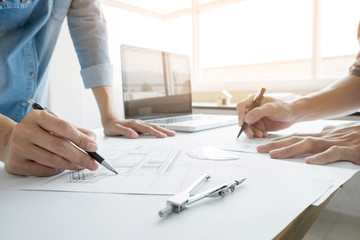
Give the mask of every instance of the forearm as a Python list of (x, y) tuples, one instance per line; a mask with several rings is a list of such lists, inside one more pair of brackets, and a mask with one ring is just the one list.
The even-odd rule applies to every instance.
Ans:
[(16, 122), (15, 122), (8, 118), (3, 115), (0, 114), (0, 161), (5, 161), (2, 159), (5, 159), (5, 149), (7, 145), (8, 141), (8, 140), (10, 137), (12, 128), (16, 125)]
[(115, 104), (115, 102), (113, 94), (113, 90), (111, 86), (103, 86), (99, 87), (96, 87), (92, 88), (93, 93), (97, 102), (101, 116), (102, 125), (104, 126), (108, 123), (115, 120), (115, 119), (119, 119), (118, 113)]
[(340, 116), (355, 112), (356, 110), (360, 109), (360, 77), (351, 75), (339, 80), (322, 90), (308, 95), (301, 98), (291, 103), (292, 113), (296, 122), (312, 120), (331, 117)]

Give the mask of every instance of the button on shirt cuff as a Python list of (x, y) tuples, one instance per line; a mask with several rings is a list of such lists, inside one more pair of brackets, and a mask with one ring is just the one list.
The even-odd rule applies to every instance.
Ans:
[(112, 64), (98, 64), (100, 65), (95, 65), (84, 69), (81, 71), (81, 75), (84, 83), (85, 88), (91, 88), (101, 86), (108, 86), (112, 85), (113, 81), (113, 69)]

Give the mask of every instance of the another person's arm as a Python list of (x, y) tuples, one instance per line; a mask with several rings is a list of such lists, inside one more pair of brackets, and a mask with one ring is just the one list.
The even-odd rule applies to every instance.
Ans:
[(138, 138), (138, 132), (147, 133), (159, 137), (174, 136), (176, 132), (167, 130), (163, 128), (137, 120), (121, 120), (118, 116), (117, 112), (114, 106), (114, 102), (111, 85), (113, 81), (112, 70), (108, 54), (108, 42), (106, 24), (100, 5), (100, 0), (95, 0), (87, 1), (73, 0), (67, 15), (69, 28), (81, 67), (81, 75), (84, 82), (85, 88), (91, 88), (95, 96), (101, 115), (102, 122), (104, 129), (104, 133), (111, 136), (118, 135), (124, 135), (131, 138)]
[(300, 98), (291, 102), (287, 102), (269, 97), (264, 97), (261, 106), (247, 112), (247, 108), (251, 103), (253, 96), (250, 96), (242, 101), (237, 105), (237, 109), (239, 117), (239, 123), (241, 126), (245, 120), (250, 126), (244, 131), (248, 137), (266, 137), (269, 131), (277, 131), (288, 127), (297, 122), (313, 120), (322, 118), (333, 117), (352, 113), (359, 109), (360, 109), (360, 96), (359, 92), (360, 86), (360, 77), (353, 75), (349, 75), (322, 90)]
[[(354, 112), (360, 108), (360, 77), (353, 75), (349, 75), (326, 88), (318, 92), (303, 97), (291, 102), (287, 102), (267, 97), (265, 97), (261, 106), (248, 112), (245, 110), (252, 98), (252, 96), (240, 102), (237, 107), (239, 114), (239, 125), (245, 120), (249, 125), (245, 132), (248, 137), (266, 137), (269, 131), (274, 131), (286, 128), (297, 122), (344, 115)], [(263, 153), (269, 153), (272, 158), (288, 158), (308, 154), (312, 154), (306, 158), (306, 163), (319, 164), (324, 164), (341, 160), (347, 160), (360, 165), (360, 124), (354, 124), (346, 124), (335, 127), (329, 126), (324, 128), (321, 132), (313, 134), (296, 134), (276, 139), (265, 145), (258, 146), (257, 151)]]

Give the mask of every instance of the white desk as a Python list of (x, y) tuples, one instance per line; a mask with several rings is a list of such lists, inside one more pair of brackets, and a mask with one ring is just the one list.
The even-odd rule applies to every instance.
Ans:
[[(301, 238), (316, 218), (326, 203), (318, 207), (311, 206), (305, 210), (297, 210), (293, 215), (284, 217), (289, 210), (280, 202), (276, 204), (268, 203), (269, 199), (254, 199), (254, 206), (244, 206), (240, 204), (239, 194), (232, 194), (220, 199), (212, 199), (198, 203), (191, 208), (179, 214), (173, 214), (166, 218), (160, 218), (157, 214), (159, 210), (163, 208), (169, 196), (88, 193), (68, 192), (5, 190), (0, 190), (0, 239), (120, 239), (266, 239), (276, 237), (286, 239), (297, 237)], [(189, 146), (190, 142), (200, 138), (202, 145), (207, 145), (224, 138), (235, 138), (239, 127), (231, 126), (229, 127), (191, 134), (185, 134), (179, 133), (178, 138), (182, 140), (183, 147)], [(271, 223), (275, 220), (283, 221), (282, 229), (274, 229)], [(275, 209), (278, 214), (270, 216), (267, 211), (270, 207)], [(358, 169), (356, 165), (346, 164), (342, 167)], [(302, 221), (301, 216), (308, 220), (302, 226), (296, 224)], [(245, 209), (253, 209), (252, 213), (245, 214)], [(294, 168), (303, 165), (294, 162)], [(167, 140), (176, 142), (176, 137)], [(298, 157), (295, 161), (299, 162), (304, 161)], [(0, 169), (0, 175), (5, 174), (3, 169)]]

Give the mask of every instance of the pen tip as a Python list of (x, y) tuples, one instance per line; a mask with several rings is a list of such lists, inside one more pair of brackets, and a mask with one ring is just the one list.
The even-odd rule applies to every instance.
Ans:
[(239, 138), (243, 130), (241, 129), (236, 138), (236, 140)]

